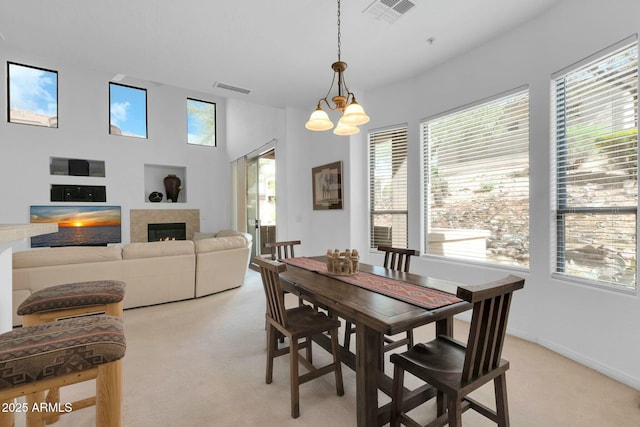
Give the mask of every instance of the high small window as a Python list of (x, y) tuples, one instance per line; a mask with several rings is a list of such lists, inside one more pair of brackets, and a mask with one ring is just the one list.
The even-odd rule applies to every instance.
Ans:
[(214, 103), (187, 98), (187, 143), (192, 144), (216, 147), (216, 104)]
[(110, 128), (109, 133), (115, 135), (143, 138), (147, 138), (147, 93), (145, 89), (114, 83), (109, 83)]
[(529, 267), (529, 94), (527, 89), (511, 93), (427, 120), (421, 124), (423, 151), (425, 246), (427, 254), (487, 263)]
[(8, 62), (8, 121), (12, 123), (26, 124), (38, 126), (58, 128), (57, 72), (50, 70)]
[(369, 134), (369, 144), (370, 204), (370, 248), (376, 248), (380, 245), (407, 248), (408, 244), (408, 211), (407, 188), (407, 127), (403, 126), (379, 131), (374, 131)]
[(632, 289), (636, 289), (638, 177), (638, 53), (637, 38), (633, 37), (577, 64), (554, 75), (555, 189), (556, 253), (555, 272), (560, 275), (589, 281), (601, 285)]

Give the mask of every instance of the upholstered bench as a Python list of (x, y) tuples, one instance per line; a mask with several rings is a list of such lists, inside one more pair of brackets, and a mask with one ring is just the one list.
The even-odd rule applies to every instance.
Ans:
[[(123, 318), (123, 302), (125, 290), (125, 283), (112, 280), (100, 280), (56, 285), (34, 292), (18, 306), (17, 314), (23, 317), (23, 326), (30, 326), (62, 319), (93, 314), (104, 314)], [(60, 401), (59, 388), (55, 387), (48, 390), (46, 397), (47, 402), (55, 404)], [(50, 423), (56, 422), (60, 416), (52, 414), (48, 421)], [(95, 401), (95, 397), (91, 400), (86, 399), (86, 401)]]
[(17, 310), (17, 314), (23, 316), (23, 326), (29, 326), (64, 318), (96, 313), (102, 313), (122, 318), (123, 302), (126, 283), (110, 280), (95, 281), (72, 283), (48, 287), (33, 293), (22, 302)]
[[(125, 354), (126, 346), (122, 320), (112, 316), (96, 315), (68, 319), (15, 329), (0, 335), (0, 402), (4, 410), (0, 414), (0, 425), (12, 426), (15, 411), (27, 412), (27, 427), (43, 426), (50, 417), (96, 404), (96, 426), (121, 426), (121, 360)], [(44, 392), (51, 388), (56, 388), (96, 378), (96, 397), (92, 398), (95, 402), (68, 402), (50, 405), (45, 399)], [(26, 395), (26, 403), (15, 403), (13, 399)]]

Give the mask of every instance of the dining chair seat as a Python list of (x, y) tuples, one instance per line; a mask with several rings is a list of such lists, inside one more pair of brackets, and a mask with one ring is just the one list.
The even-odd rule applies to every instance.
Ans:
[(310, 306), (305, 305), (287, 309), (287, 315), (289, 323), (288, 331), (294, 339), (306, 336), (310, 334), (314, 335), (323, 333), (329, 330), (340, 327), (340, 321), (329, 317), (323, 313), (315, 310)]

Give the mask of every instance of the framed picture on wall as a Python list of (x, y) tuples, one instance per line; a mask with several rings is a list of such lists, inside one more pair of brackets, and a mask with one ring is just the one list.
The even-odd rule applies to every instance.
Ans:
[(312, 168), (313, 210), (343, 209), (343, 195), (342, 172), (342, 161), (332, 163)]

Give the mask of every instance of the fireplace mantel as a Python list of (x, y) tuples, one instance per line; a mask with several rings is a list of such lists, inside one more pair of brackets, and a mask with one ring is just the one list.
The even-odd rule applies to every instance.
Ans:
[(147, 242), (148, 224), (185, 222), (186, 226), (186, 240), (192, 240), (194, 232), (200, 232), (200, 220), (199, 209), (132, 209), (130, 212), (130, 240), (132, 243), (141, 242)]

